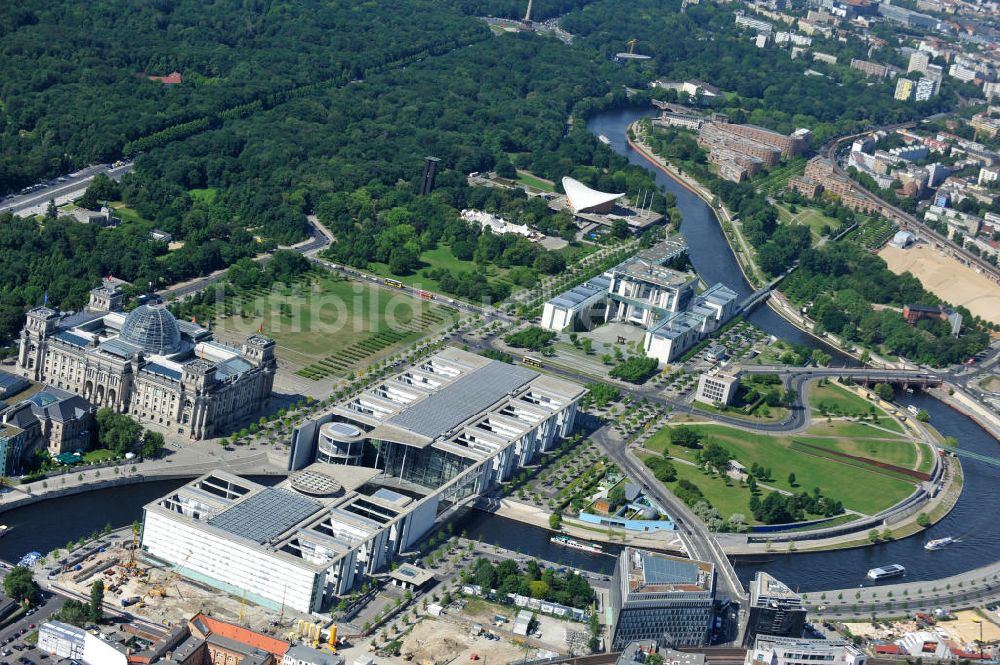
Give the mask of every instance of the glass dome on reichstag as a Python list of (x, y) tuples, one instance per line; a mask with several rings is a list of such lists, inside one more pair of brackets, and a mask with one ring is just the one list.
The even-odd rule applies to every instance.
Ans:
[(122, 325), (120, 335), (123, 340), (140, 347), (144, 352), (155, 355), (168, 355), (181, 350), (181, 335), (174, 316), (165, 308), (142, 305), (130, 312), (126, 317)]

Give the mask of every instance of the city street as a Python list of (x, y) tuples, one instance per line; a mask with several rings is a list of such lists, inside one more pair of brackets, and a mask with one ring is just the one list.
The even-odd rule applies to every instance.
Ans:
[(44, 214), (50, 201), (54, 200), (57, 206), (69, 202), (83, 194), (90, 182), (97, 175), (103, 173), (116, 180), (133, 169), (132, 162), (116, 167), (106, 164), (89, 166), (77, 172), (57, 179), (35, 191), (29, 193), (10, 196), (0, 202), (0, 209), (23, 216)]
[(44, 654), (32, 646), (25, 643), (23, 638), (28, 635), (40, 624), (44, 622), (54, 613), (59, 611), (66, 600), (63, 596), (44, 591), (45, 597), (41, 605), (37, 608), (30, 610), (31, 614), (25, 616), (0, 630), (0, 663), (15, 663), (19, 662), (25, 665), (25, 661), (20, 661), (19, 658), (26, 658), (27, 662), (35, 664), (52, 662), (48, 659), (48, 654)]

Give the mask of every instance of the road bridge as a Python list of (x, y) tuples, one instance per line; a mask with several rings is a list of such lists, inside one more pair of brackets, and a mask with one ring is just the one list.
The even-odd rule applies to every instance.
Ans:
[[(704, 655), (707, 663), (712, 663), (716, 665), (738, 665), (744, 663), (747, 651), (746, 649), (721, 646), (715, 647), (684, 647), (676, 650), (685, 653), (700, 654)], [(548, 659), (526, 661), (521, 665), (610, 665), (616, 662), (621, 655), (620, 651), (582, 656), (559, 656)]]
[(924, 370), (850, 367), (822, 367), (790, 368), (786, 366), (736, 365), (731, 370), (749, 374), (773, 373), (782, 376), (788, 376), (820, 378), (839, 378), (852, 381), (867, 387), (877, 383), (885, 383), (906, 388), (916, 387), (923, 388), (943, 385), (944, 377)]

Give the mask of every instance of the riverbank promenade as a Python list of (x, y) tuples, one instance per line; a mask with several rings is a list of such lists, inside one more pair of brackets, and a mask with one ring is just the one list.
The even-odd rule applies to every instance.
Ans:
[(24, 484), (6, 485), (0, 495), (0, 512), (26, 505), (50, 498), (121, 485), (171, 478), (193, 478), (213, 470), (223, 470), (239, 475), (286, 475), (287, 452), (283, 446), (251, 446), (222, 448), (218, 443), (204, 441), (180, 445), (167, 445), (161, 458), (146, 461), (122, 460), (113, 464), (73, 468), (64, 473), (51, 475), (45, 479)]
[[(979, 606), (1000, 600), (1000, 561), (980, 568), (937, 580), (904, 582), (890, 585), (868, 586), (872, 583), (866, 581), (865, 585), (803, 594), (803, 603), (816, 619), (838, 618), (862, 616), (891, 616), (911, 614), (915, 611), (923, 611), (941, 608), (953, 610)], [(858, 579), (864, 579), (865, 571), (858, 571)]]

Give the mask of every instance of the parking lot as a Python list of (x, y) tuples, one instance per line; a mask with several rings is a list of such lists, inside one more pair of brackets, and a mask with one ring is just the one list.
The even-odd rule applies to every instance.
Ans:
[(44, 592), (44, 603), (18, 620), (0, 630), (0, 665), (21, 665), (62, 662), (62, 659), (50, 659), (47, 653), (43, 653), (34, 647), (33, 638), (38, 624), (42, 623), (61, 608), (65, 598), (61, 596)]

